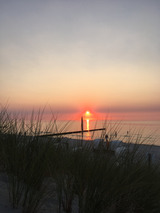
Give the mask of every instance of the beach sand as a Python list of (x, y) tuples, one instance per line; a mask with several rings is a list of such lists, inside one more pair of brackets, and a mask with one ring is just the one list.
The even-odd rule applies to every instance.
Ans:
[(5, 175), (6, 174), (1, 173), (0, 176), (0, 213), (21, 213), (21, 210), (19, 209), (16, 210), (12, 208), (9, 202), (9, 198), (7, 186), (7, 179)]

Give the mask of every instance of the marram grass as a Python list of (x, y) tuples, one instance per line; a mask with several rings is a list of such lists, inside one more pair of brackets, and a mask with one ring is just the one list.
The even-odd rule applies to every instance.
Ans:
[[(20, 123), (18, 118), (12, 118), (5, 108), (0, 111), (0, 169), (6, 176), (8, 180), (8, 185), (9, 199), (12, 207), (21, 209), (23, 213), (35, 213), (42, 212), (43, 209), (47, 210), (46, 203), (48, 199), (56, 200), (56, 204), (57, 208), (52, 210), (53, 213), (112, 213), (141, 213), (160, 212), (160, 172), (159, 165), (149, 165), (144, 160), (143, 153), (137, 155), (141, 142), (141, 138), (137, 138), (135, 147), (132, 148), (132, 151), (125, 152), (123, 156), (115, 157), (115, 155), (99, 150), (99, 152), (93, 152), (92, 150), (83, 148), (78, 150), (73, 150), (69, 147), (61, 146), (61, 138), (40, 138), (42, 127), (42, 116), (41, 114), (35, 119), (33, 114), (29, 125), (23, 118)], [(47, 129), (55, 129), (48, 126)], [(119, 127), (115, 126), (117, 132)], [(128, 141), (129, 148), (131, 141)], [(50, 123), (55, 125), (55, 121)]]

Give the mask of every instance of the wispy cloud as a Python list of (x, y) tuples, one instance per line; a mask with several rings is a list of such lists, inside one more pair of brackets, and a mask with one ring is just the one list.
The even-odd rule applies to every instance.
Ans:
[(160, 112), (160, 105), (148, 105), (146, 106), (132, 106), (134, 107), (130, 106), (120, 106), (108, 108), (109, 107), (103, 107), (97, 108), (97, 111), (101, 113), (122, 113), (137, 112)]

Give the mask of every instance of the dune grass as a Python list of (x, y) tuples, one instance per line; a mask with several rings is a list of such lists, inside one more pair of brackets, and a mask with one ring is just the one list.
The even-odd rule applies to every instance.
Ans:
[[(57, 131), (56, 121), (51, 122), (45, 129), (42, 129), (42, 115), (39, 111), (38, 117), (32, 114), (29, 124), (25, 119), (12, 118), (5, 107), (0, 111), (0, 165), (1, 171), (5, 174), (7, 178), (9, 198), (11, 204), (13, 208), (20, 208), (23, 213), (37, 213), (47, 208), (46, 205), (47, 199), (55, 200), (57, 208), (51, 211), (54, 213), (73, 213), (127, 213), (159, 212), (160, 206), (160, 170), (158, 164), (149, 165), (144, 159), (143, 153), (137, 155), (137, 151), (142, 143), (141, 137), (137, 138), (135, 147), (130, 152), (129, 148), (131, 141), (128, 142), (128, 152), (118, 157), (113, 154), (99, 150), (97, 153), (85, 147), (74, 151), (71, 147), (63, 146), (63, 138), (43, 138), (39, 137), (42, 131)], [(112, 127), (112, 132), (120, 130), (118, 126)], [(51, 182), (55, 187), (50, 187)]]

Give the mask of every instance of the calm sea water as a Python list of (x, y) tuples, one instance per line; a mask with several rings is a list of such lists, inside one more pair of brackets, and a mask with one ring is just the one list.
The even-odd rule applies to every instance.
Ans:
[[(90, 132), (84, 133), (83, 138), (88, 140), (98, 138), (104, 137), (106, 133), (112, 139), (117, 139), (125, 141), (136, 141), (137, 139), (142, 141), (145, 143), (153, 143), (157, 145), (160, 145), (160, 121), (108, 121), (100, 120), (96, 121), (88, 120), (84, 120), (83, 127), (84, 125), (84, 130), (89, 130), (97, 128), (106, 128), (106, 130), (104, 131), (100, 131)], [(76, 131), (81, 130), (81, 121), (57, 121), (56, 123), (56, 127), (55, 131), (58, 132)], [(78, 139), (82, 138), (82, 134), (70, 134), (72, 135), (67, 135), (67, 137)]]

